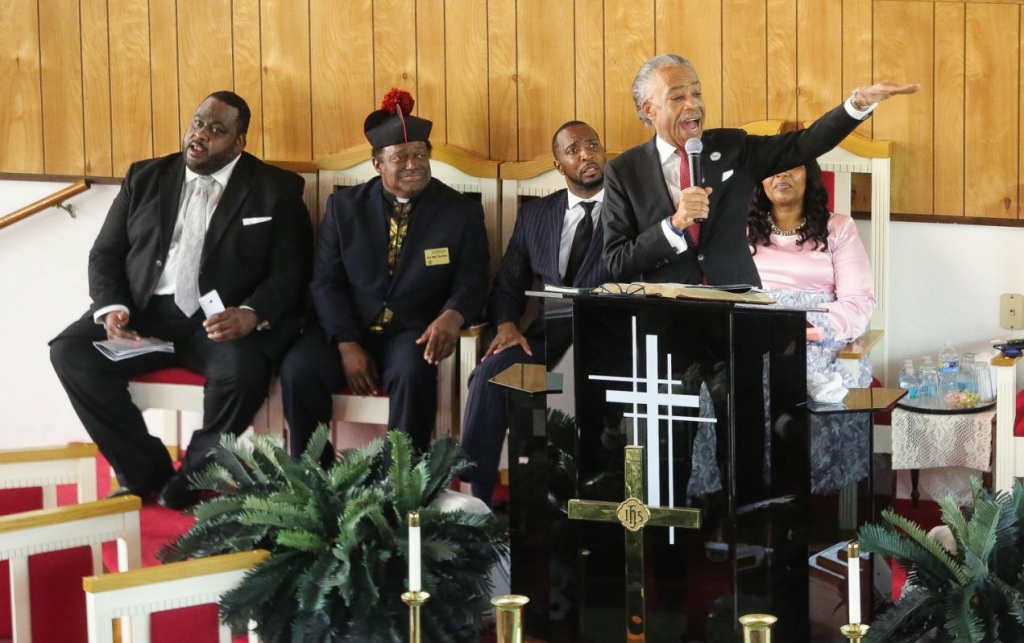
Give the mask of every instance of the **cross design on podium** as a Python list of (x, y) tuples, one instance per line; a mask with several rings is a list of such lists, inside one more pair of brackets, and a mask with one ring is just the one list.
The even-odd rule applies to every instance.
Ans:
[[(632, 412), (626, 412), (623, 416), (633, 419), (633, 444), (639, 444), (639, 422), (642, 418), (646, 423), (646, 444), (649, 450), (651, 466), (647, 468), (647, 488), (651, 505), (661, 506), (661, 472), (660, 429), (662, 420), (667, 421), (669, 426), (667, 446), (669, 452), (668, 465), (668, 506), (675, 506), (674, 459), (670, 456), (674, 451), (673, 422), (681, 421), (703, 423), (716, 423), (717, 419), (677, 415), (672, 410), (676, 408), (700, 408), (700, 396), (672, 393), (672, 387), (683, 384), (680, 380), (672, 379), (672, 354), (667, 354), (667, 371), (664, 378), (658, 376), (659, 349), (657, 335), (647, 335), (645, 339), (645, 371), (642, 377), (639, 373), (639, 360), (637, 334), (637, 320), (635, 315), (632, 319), (632, 344), (633, 360), (631, 377), (624, 377), (605, 375), (589, 375), (590, 380), (632, 383), (632, 390), (607, 390), (605, 397), (607, 402), (632, 404)], [(674, 530), (669, 531), (669, 544), (675, 544)], [(668, 388), (664, 393), (660, 388), (663, 384)], [(668, 413), (661, 413), (661, 407), (665, 407)]]
[(650, 526), (661, 526), (699, 529), (701, 525), (701, 510), (646, 505), (644, 498), (644, 448), (637, 446), (626, 446), (625, 451), (625, 500), (621, 503), (573, 499), (569, 501), (568, 514), (570, 519), (620, 523), (625, 529), (626, 562), (625, 566), (626, 590), (627, 641), (641, 643), (645, 640), (644, 561), (644, 528)]

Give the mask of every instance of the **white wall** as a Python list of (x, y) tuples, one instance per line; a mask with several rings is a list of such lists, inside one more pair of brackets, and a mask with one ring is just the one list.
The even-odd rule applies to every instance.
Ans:
[[(77, 215), (76, 220), (60, 209), (50, 208), (0, 231), (0, 301), (4, 310), (0, 343), (0, 449), (67, 443), (71, 440), (89, 440), (49, 364), (47, 341), (86, 311), (90, 303), (86, 275), (88, 252), (117, 190), (117, 186), (96, 185), (70, 201)], [(0, 181), (0, 214), (6, 214), (65, 187), (61, 183)]]
[[(47, 341), (88, 308), (87, 256), (117, 187), (97, 185), (71, 201), (79, 218), (72, 220), (62, 210), (50, 209), (0, 231), (0, 300), (4, 314), (0, 343), (0, 449), (56, 444), (88, 439), (49, 365)], [(935, 355), (947, 339), (961, 351), (984, 352), (991, 339), (1024, 336), (1024, 330), (1011, 333), (998, 328), (1000, 293), (1024, 291), (1024, 228), (893, 222), (891, 229), (889, 361), (892, 381), (906, 357), (918, 360), (925, 354)], [(58, 183), (0, 181), (0, 214), (5, 214), (64, 187)], [(868, 242), (867, 230), (861, 226), (861, 237)]]
[[(1024, 337), (1024, 330), (1009, 331), (999, 328), (999, 296), (1006, 292), (1024, 293), (1024, 228), (947, 224), (892, 222), (890, 230), (890, 312), (889, 327), (886, 331), (889, 347), (889, 385), (893, 386), (905, 358), (911, 358), (916, 364), (924, 354), (935, 358), (945, 342), (950, 341), (959, 352), (991, 353), (991, 340), (1012, 337)], [(869, 246), (868, 222), (857, 222), (861, 238)]]

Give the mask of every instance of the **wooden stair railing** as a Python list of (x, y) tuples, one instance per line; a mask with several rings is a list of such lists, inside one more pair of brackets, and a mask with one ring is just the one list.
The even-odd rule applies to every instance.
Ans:
[(70, 206), (64, 205), (65, 201), (91, 188), (89, 181), (85, 179), (80, 179), (69, 186), (0, 218), (0, 229), (4, 228), (43, 210), (52, 207), (58, 207), (65, 210), (72, 218), (76, 217)]

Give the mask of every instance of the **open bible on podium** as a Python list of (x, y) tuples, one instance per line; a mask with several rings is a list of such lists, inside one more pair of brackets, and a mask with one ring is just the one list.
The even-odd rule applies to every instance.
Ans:
[[(508, 387), (511, 568), (513, 593), (531, 597), (524, 614), (524, 633), (538, 642), (615, 642), (740, 641), (739, 615), (762, 611), (779, 616), (776, 634), (782, 641), (808, 640), (808, 549), (810, 483), (806, 399), (805, 312), (755, 304), (632, 296), (550, 294), (543, 297), (547, 366), (515, 366), (491, 381)], [(670, 515), (659, 508), (686, 509), (693, 519), (661, 518), (642, 525), (642, 537), (629, 535), (641, 514)], [(642, 446), (643, 458), (626, 465), (625, 449)], [(597, 507), (593, 520), (577, 520), (581, 507)], [(555, 366), (569, 362), (564, 384)]]

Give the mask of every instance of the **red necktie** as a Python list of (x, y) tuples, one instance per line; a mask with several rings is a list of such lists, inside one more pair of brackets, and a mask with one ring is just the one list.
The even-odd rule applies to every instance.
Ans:
[[(684, 150), (677, 150), (680, 160), (680, 169), (679, 174), (681, 191), (691, 186), (690, 171), (688, 157)], [(699, 246), (700, 234), (700, 224), (694, 222), (685, 229), (685, 233), (692, 242), (694, 246)], [(683, 199), (681, 194), (680, 199)]]

